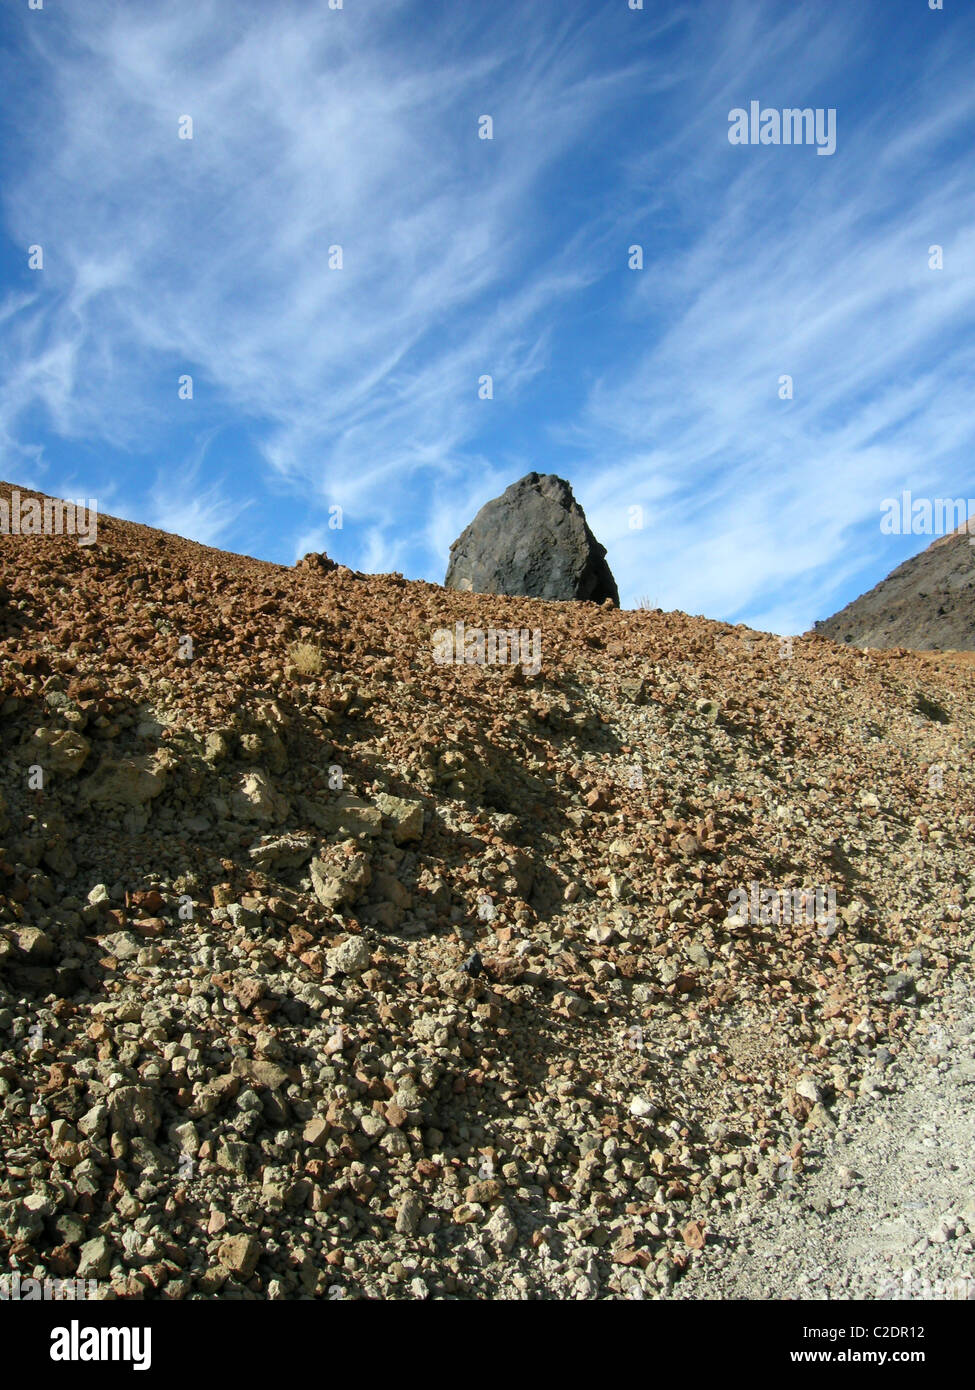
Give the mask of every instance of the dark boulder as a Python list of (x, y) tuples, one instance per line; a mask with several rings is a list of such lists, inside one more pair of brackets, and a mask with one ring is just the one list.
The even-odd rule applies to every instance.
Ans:
[(501, 496), (485, 504), (451, 547), (445, 587), (482, 593), (564, 600), (586, 600), (601, 603), (608, 599), (619, 607), (617, 586), (605, 559), (606, 550), (594, 537), (568, 483), (554, 474), (542, 475), (532, 472), (507, 488)]

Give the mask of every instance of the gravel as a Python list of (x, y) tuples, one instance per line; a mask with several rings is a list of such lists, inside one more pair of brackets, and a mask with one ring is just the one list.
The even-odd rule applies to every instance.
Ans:
[(958, 978), (937, 1004), (924, 1009), (914, 1032), (895, 1061), (867, 1076), (862, 1097), (841, 1108), (825, 1142), (811, 1141), (804, 1154), (804, 1177), (789, 1179), (722, 1222), (715, 1222), (708, 1250), (695, 1255), (678, 1292), (683, 1299), (975, 1300), (975, 1014), (969, 982)]

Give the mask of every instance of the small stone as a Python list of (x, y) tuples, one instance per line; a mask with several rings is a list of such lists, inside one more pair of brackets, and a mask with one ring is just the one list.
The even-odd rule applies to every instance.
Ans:
[(303, 1132), (303, 1138), (306, 1143), (313, 1147), (324, 1144), (330, 1132), (331, 1127), (327, 1121), (320, 1117), (314, 1117), (306, 1123)]
[(518, 1230), (506, 1206), (502, 1204), (493, 1213), (485, 1228), (490, 1237), (501, 1252), (505, 1254), (510, 1253), (518, 1238)]
[(371, 963), (371, 952), (367, 943), (360, 935), (349, 938), (340, 945), (326, 953), (326, 959), (332, 970), (350, 975), (362, 973)]
[(292, 924), (297, 918), (297, 913), (292, 905), (283, 898), (276, 896), (270, 896), (267, 903), (267, 912), (277, 920)]
[(474, 1203), (464, 1202), (455, 1207), (452, 1214), (455, 1223), (460, 1224), (480, 1223), (484, 1219), (485, 1213), (483, 1206)]
[(645, 1097), (637, 1096), (630, 1102), (629, 1112), (633, 1117), (646, 1120), (652, 1120), (659, 1112), (659, 1108)]
[(272, 1090), (278, 1090), (285, 1085), (289, 1078), (287, 1072), (281, 1067), (263, 1058), (235, 1058), (232, 1064), (232, 1074), (256, 1084)]
[(413, 1237), (417, 1234), (418, 1227), (423, 1214), (423, 1205), (421, 1199), (415, 1194), (411, 1193), (404, 1198), (396, 1215), (395, 1228), (398, 1233)]
[(81, 1245), (76, 1276), (80, 1279), (102, 1279), (107, 1277), (110, 1270), (113, 1252), (112, 1247), (105, 1236), (98, 1236)]
[(28, 926), (18, 929), (14, 938), (18, 949), (30, 964), (38, 963), (42, 964), (52, 960), (54, 953), (54, 945), (50, 936), (40, 928)]
[(99, 945), (106, 954), (112, 956), (121, 961), (134, 959), (142, 948), (143, 943), (130, 932), (120, 931), (99, 938)]
[(262, 769), (254, 768), (241, 775), (236, 789), (232, 792), (230, 800), (233, 813), (239, 820), (279, 823), (285, 820), (289, 811), (289, 801), (275, 790), (268, 776)]
[(819, 1084), (814, 1076), (807, 1074), (800, 1078), (795, 1087), (796, 1094), (814, 1104), (820, 1102), (824, 1096)]
[(264, 991), (263, 983), (256, 979), (245, 979), (235, 984), (234, 993), (243, 1012), (247, 1012), (257, 1002), (262, 998)]
[(374, 798), (376, 805), (385, 818), (389, 820), (394, 844), (400, 845), (421, 839), (424, 826), (424, 809), (422, 803), (382, 793)]
[(361, 1117), (360, 1126), (363, 1132), (374, 1141), (382, 1137), (388, 1126), (382, 1116), (372, 1113), (367, 1113)]
[(262, 926), (260, 913), (239, 903), (234, 902), (227, 905), (227, 913), (234, 928), (250, 933), (258, 932)]
[(154, 1138), (161, 1122), (161, 1116), (158, 1097), (154, 1089), (147, 1085), (120, 1087), (111, 1093), (108, 1099), (109, 1115), (113, 1132), (125, 1135), (137, 1135), (150, 1140)]
[(699, 1222), (692, 1221), (686, 1225), (682, 1233), (682, 1237), (688, 1248), (696, 1250), (703, 1248), (706, 1240), (705, 1230)]
[(465, 1192), (465, 1200), (469, 1203), (489, 1204), (501, 1194), (501, 1184), (495, 1179), (487, 1179), (475, 1182), (469, 1185)]
[(253, 1274), (261, 1252), (261, 1245), (253, 1235), (240, 1234), (226, 1238), (218, 1247), (217, 1258), (219, 1264), (233, 1276), (239, 1280), (248, 1281)]

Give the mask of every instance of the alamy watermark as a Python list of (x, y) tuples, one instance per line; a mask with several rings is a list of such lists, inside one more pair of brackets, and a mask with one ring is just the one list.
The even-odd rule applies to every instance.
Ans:
[(77, 535), (79, 545), (92, 545), (97, 539), (97, 499), (66, 500), (48, 497), (22, 496), (19, 490), (13, 488), (9, 500), (0, 496), (0, 534), (30, 536)]
[(881, 514), (880, 529), (883, 534), (946, 535), (956, 532), (964, 527), (971, 533), (969, 543), (975, 545), (975, 499), (913, 498), (910, 490), (904, 490), (899, 498), (886, 498), (880, 503)]
[(830, 108), (762, 108), (759, 101), (751, 100), (748, 110), (734, 107), (729, 113), (729, 143), (740, 145), (816, 145), (818, 155), (832, 155), (836, 148), (836, 108)]
[(86, 1300), (95, 1298), (99, 1281), (92, 1279), (46, 1277), (42, 1279), (22, 1276), (18, 1270), (13, 1273), (0, 1273), (0, 1301), (39, 1301)]
[(740, 918), (752, 925), (815, 925), (836, 930), (836, 889), (822, 885), (812, 888), (783, 888), (771, 887), (752, 881), (748, 886), (735, 889), (729, 894), (728, 904), (729, 914)]
[(69, 1325), (56, 1327), (51, 1330), (49, 1356), (52, 1361), (85, 1362), (131, 1362), (133, 1371), (149, 1370), (152, 1360), (151, 1346), (152, 1329), (148, 1327), (110, 1326), (82, 1326), (77, 1319), (72, 1319)]
[(452, 629), (437, 629), (433, 634), (433, 660), (440, 665), (494, 665), (521, 664), (525, 674), (537, 675), (541, 668), (541, 629), (495, 629), (465, 628), (464, 621), (458, 621)]
[(918, 1275), (913, 1269), (909, 1269), (899, 1278), (894, 1275), (884, 1276), (874, 1297), (879, 1300), (960, 1301), (975, 1301), (975, 1276), (963, 1275), (948, 1279), (937, 1278), (933, 1279)]

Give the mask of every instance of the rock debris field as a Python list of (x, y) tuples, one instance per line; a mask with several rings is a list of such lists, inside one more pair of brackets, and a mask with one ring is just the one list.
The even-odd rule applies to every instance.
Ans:
[[(476, 595), (387, 575), (362, 576), (314, 556), (289, 569), (217, 551), (103, 516), (94, 546), (66, 537), (3, 537), (0, 576), (0, 1265), (26, 1276), (95, 1280), (98, 1298), (549, 1299), (888, 1297), (895, 1278), (911, 1297), (956, 1296), (973, 1247), (971, 1136), (973, 885), (972, 667), (947, 657), (843, 649), (817, 635), (792, 641), (675, 613)], [(539, 631), (541, 666), (435, 662), (435, 635), (463, 629)]]

